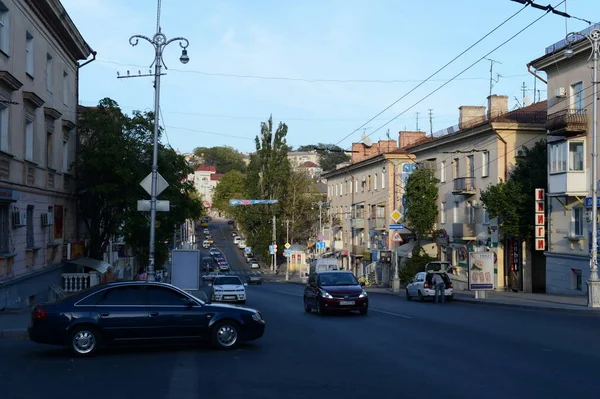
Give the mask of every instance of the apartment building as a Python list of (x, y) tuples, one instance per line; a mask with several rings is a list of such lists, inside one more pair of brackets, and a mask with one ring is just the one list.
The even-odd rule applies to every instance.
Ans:
[(501, 289), (507, 287), (514, 290), (531, 292), (533, 285), (543, 285), (543, 258), (531, 259), (521, 239), (499, 240), (503, 233), (498, 230), (498, 221), (491, 220), (480, 200), (480, 192), (489, 186), (507, 180), (510, 170), (515, 164), (516, 158), (523, 153), (523, 146), (531, 146), (536, 142), (545, 138), (546, 101), (508, 112), (508, 96), (493, 95), (488, 97), (487, 112), (484, 106), (463, 106), (459, 108), (459, 124), (435, 134), (434, 137), (407, 149), (410, 153), (414, 154), (416, 163), (423, 167), (432, 169), (440, 182), (439, 187), (437, 228), (441, 232), (438, 238), (441, 260), (449, 260), (466, 282), (466, 271), (469, 252), (492, 250), (496, 252), (496, 288)]
[[(548, 183), (546, 213), (547, 244), (545, 253), (547, 262), (546, 277), (546, 289), (548, 293), (559, 294), (587, 294), (587, 286), (584, 282), (590, 278), (589, 266), (592, 236), (591, 215), (591, 191), (594, 183), (591, 179), (591, 163), (593, 119), (593, 96), (592, 65), (589, 59), (592, 50), (590, 42), (585, 37), (569, 46), (566, 40), (562, 40), (546, 48), (544, 55), (531, 62), (529, 66), (546, 73), (548, 96), (547, 112), (548, 168)], [(593, 29), (599, 29), (599, 24), (580, 32), (585, 35), (589, 35)]]
[(290, 161), (290, 165), (293, 166), (298, 167), (302, 165), (307, 162), (310, 162), (316, 165), (319, 165), (319, 155), (315, 149), (310, 151), (288, 151), (288, 160)]
[(197, 192), (201, 195), (203, 203), (205, 208), (211, 208), (214, 192), (217, 185), (223, 174), (217, 173), (215, 166), (204, 165), (200, 165), (188, 179), (193, 182)]
[[(360, 143), (353, 143), (354, 162), (339, 166), (336, 170), (323, 174), (322, 178), (326, 180), (333, 239), (332, 249), (342, 258), (344, 267), (350, 268), (358, 277), (363, 274), (363, 265), (378, 259), (381, 251), (395, 250), (399, 243), (392, 240), (394, 233), (389, 231), (389, 224), (394, 222), (391, 217), (392, 212), (396, 209), (403, 214), (403, 188), (407, 178), (414, 168), (413, 157), (403, 148), (399, 148), (398, 143), (393, 140), (387, 140), (371, 145)], [(425, 132), (400, 132), (399, 143), (407, 145), (425, 137)], [(408, 229), (399, 231), (405, 241), (412, 234)]]
[(79, 32), (58, 0), (0, 0), (0, 309), (26, 306), (47, 295), (49, 284), (59, 281), (62, 270), (63, 246), (70, 252), (82, 253), (83, 249), (78, 240), (74, 191), (73, 172), (70, 166), (75, 156), (78, 91), (78, 61), (87, 59), (92, 51)]

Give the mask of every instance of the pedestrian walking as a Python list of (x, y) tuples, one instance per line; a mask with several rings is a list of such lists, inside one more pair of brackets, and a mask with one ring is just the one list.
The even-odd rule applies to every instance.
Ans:
[(147, 280), (147, 274), (144, 267), (140, 267), (135, 277), (134, 276), (134, 280), (145, 281)]
[(434, 302), (438, 304), (438, 292), (440, 296), (441, 294), (441, 303), (445, 303), (445, 283), (443, 279), (439, 274), (435, 273), (433, 276), (432, 281), (433, 284), (435, 289), (435, 295)]

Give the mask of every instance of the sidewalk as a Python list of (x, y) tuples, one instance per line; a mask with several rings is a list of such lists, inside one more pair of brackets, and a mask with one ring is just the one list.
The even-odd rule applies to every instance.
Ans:
[[(587, 296), (570, 296), (546, 294), (540, 294), (499, 291), (488, 291), (485, 299), (475, 298), (475, 293), (470, 291), (455, 291), (454, 296), (455, 301), (472, 304), (505, 307), (513, 307), (566, 312), (585, 312), (600, 315), (600, 309), (587, 308)], [(392, 295), (405, 298), (405, 292), (403, 287), (398, 293), (393, 292), (391, 288), (366, 287), (365, 290), (369, 293), (377, 294)], [(285, 276), (273, 276), (272, 281), (284, 283), (299, 284), (304, 285), (298, 277), (290, 277), (290, 281), (285, 281)]]
[(22, 311), (18, 311), (0, 312), (0, 339), (7, 338), (27, 338), (27, 328), (31, 319), (31, 309), (26, 309)]

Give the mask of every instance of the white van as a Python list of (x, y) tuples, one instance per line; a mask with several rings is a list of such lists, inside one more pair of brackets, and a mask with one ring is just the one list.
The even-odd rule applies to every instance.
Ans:
[(235, 236), (233, 240), (234, 245), (238, 245), (241, 240), (242, 240), (240, 236), (238, 235), (239, 236)]
[(334, 258), (317, 258), (319, 259), (314, 259), (311, 263), (310, 269), (310, 273), (330, 271), (340, 270), (339, 261)]
[(202, 246), (204, 247), (202, 248), (208, 249), (210, 246), (210, 242), (208, 240), (204, 240)]

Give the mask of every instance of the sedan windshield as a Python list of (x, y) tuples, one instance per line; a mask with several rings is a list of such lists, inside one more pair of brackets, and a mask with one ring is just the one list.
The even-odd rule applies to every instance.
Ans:
[(219, 277), (214, 281), (214, 285), (242, 285), (241, 281), (239, 277), (233, 276), (229, 277)]
[(319, 275), (319, 281), (321, 286), (338, 286), (357, 285), (359, 284), (353, 274), (347, 273), (325, 273)]

